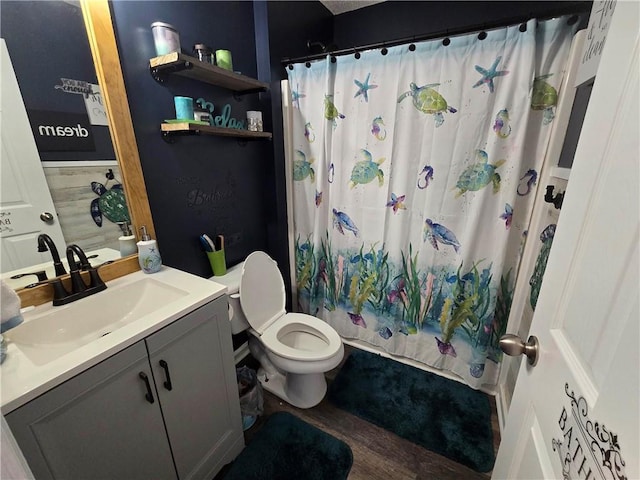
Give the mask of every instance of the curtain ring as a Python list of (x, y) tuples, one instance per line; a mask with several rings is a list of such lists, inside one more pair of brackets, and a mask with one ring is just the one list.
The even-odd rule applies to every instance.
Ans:
[(487, 37), (487, 33), (483, 30), (478, 34), (478, 38), (479, 40), (483, 40)]
[(388, 54), (388, 49), (384, 45), (383, 43), (383, 48), (380, 50), (382, 51), (380, 51), (383, 56)]
[(292, 64), (289, 64), (288, 67), (289, 70), (293, 70), (294, 68)]
[(354, 56), (356, 59), (360, 59), (361, 57), (360, 51), (359, 53), (354, 47)]
[(330, 58), (331, 63), (336, 63), (337, 60), (335, 56), (332, 55)]
[(448, 46), (451, 42), (449, 38), (447, 37), (443, 39), (442, 43), (444, 46)]
[(311, 64), (308, 60), (305, 64), (306, 67), (309, 68), (311, 67)]
[(412, 52), (416, 50), (416, 48), (415, 44), (411, 43), (408, 48), (410, 52), (411, 51)]
[(527, 27), (526, 22), (523, 22), (519, 27), (519, 31), (523, 33), (527, 31)]

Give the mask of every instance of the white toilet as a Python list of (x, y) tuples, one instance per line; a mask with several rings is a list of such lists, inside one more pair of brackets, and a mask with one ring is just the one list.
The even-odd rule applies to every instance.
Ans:
[(310, 408), (320, 403), (326, 392), (327, 387), (324, 373), (336, 367), (343, 360), (344, 350), (342, 340), (334, 329), (324, 321), (306, 314), (285, 312), (285, 286), (276, 262), (263, 252), (257, 251), (249, 255), (243, 264), (234, 267), (223, 277), (214, 277), (213, 280), (228, 287), (232, 332), (236, 334), (249, 328), (249, 348), (253, 356), (262, 365), (257, 374), (264, 388), (297, 408)]

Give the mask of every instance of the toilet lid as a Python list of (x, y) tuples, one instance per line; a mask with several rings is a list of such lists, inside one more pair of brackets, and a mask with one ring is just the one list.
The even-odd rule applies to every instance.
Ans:
[(285, 314), (285, 303), (286, 299), (284, 283), (276, 262), (263, 252), (259, 251), (250, 254), (244, 263), (240, 284), (240, 301), (243, 312), (252, 328), (260, 334), (273, 322)]

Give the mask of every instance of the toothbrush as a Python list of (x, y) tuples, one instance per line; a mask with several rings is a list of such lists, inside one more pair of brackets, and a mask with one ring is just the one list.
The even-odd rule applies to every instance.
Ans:
[(215, 251), (215, 247), (213, 243), (210, 238), (206, 234), (202, 234), (199, 238), (201, 243), (206, 252), (211, 252)]

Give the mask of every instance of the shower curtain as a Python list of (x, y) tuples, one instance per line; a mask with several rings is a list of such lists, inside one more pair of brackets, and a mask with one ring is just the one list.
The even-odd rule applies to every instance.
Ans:
[(518, 267), (554, 113), (555, 106), (574, 27), (568, 26), (566, 17), (487, 31), (483, 40), (476, 34), (362, 52), (294, 66), (290, 69), (292, 150), (288, 155), (292, 181), (291, 196), (295, 245), (295, 283), (299, 308), (328, 322), (342, 337), (361, 340), (395, 354), (456, 374), (473, 388), (496, 384), (502, 355), (497, 342), (505, 330)]

